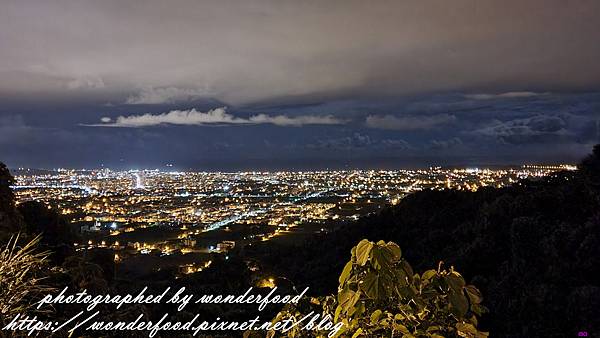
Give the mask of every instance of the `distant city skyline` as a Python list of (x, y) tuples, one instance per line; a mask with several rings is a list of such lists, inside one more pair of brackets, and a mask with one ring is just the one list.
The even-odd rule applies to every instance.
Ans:
[(488, 169), (493, 170), (507, 168), (541, 168), (555, 170), (562, 168), (570, 170), (576, 170), (578, 162), (558, 162), (534, 162), (507, 164), (481, 164), (463, 165), (459, 164), (453, 165), (438, 165), (434, 164), (428, 165), (399, 166), (395, 167), (391, 166), (385, 167), (381, 166), (367, 167), (348, 167), (304, 168), (297, 166), (290, 168), (286, 167), (262, 168), (230, 168), (230, 170), (210, 168), (187, 168), (178, 166), (171, 164), (167, 164), (161, 167), (142, 167), (138, 166), (122, 167), (115, 166), (111, 167), (102, 165), (98, 167), (11, 167), (8, 168), (17, 175), (27, 174), (30, 171), (58, 171), (63, 170), (72, 171), (98, 171), (107, 170), (117, 172), (150, 172), (157, 171), (163, 173), (175, 172), (206, 173), (245, 173), (254, 172), (258, 173), (263, 172), (267, 173), (286, 172), (331, 172), (342, 171), (349, 172), (354, 171), (358, 172), (381, 171), (424, 170), (433, 168), (450, 169), (475, 170), (484, 170)]

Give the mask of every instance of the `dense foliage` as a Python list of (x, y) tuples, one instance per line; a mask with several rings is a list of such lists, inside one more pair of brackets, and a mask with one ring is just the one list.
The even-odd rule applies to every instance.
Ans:
[[(333, 318), (333, 324), (342, 324), (335, 336), (356, 337), (401, 337), (405, 338), (426, 337), (436, 338), (449, 337), (458, 337), (481, 338), (489, 335), (477, 329), (478, 317), (486, 310), (481, 304), (482, 298), (478, 288), (466, 284), (462, 276), (452, 268), (444, 270), (441, 262), (437, 269), (426, 270), (422, 275), (414, 274), (410, 265), (402, 256), (400, 247), (392, 242), (371, 242), (363, 239), (351, 251), (351, 260), (347, 262), (340, 276), (337, 296), (313, 298), (309, 304), (287, 306), (274, 320), (280, 320), (293, 316), (298, 319), (310, 310)], [(325, 337), (329, 335), (329, 331), (317, 332), (304, 331), (297, 326), (283, 334), (288, 337)], [(278, 334), (272, 330), (270, 336)]]

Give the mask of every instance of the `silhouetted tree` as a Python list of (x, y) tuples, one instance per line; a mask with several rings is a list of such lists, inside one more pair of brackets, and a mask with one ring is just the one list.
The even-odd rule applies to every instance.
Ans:
[(18, 205), (17, 209), (21, 214), (25, 222), (25, 228), (28, 233), (43, 233), (43, 243), (54, 245), (65, 243), (72, 243), (76, 236), (75, 231), (69, 226), (68, 221), (61, 216), (56, 210), (48, 208), (48, 206), (43, 203), (35, 201), (28, 201)]
[(594, 146), (592, 154), (588, 155), (584, 160), (582, 160), (578, 167), (580, 171), (589, 178), (591, 183), (597, 188), (600, 187), (600, 143)]
[(14, 179), (5, 164), (0, 161), (0, 244), (5, 242), (14, 234), (20, 231), (22, 226), (22, 219), (15, 209), (15, 200), (14, 195), (10, 187), (14, 183)]

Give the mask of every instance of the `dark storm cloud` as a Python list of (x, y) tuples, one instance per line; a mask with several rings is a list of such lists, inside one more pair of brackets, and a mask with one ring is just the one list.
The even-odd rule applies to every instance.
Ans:
[(393, 95), (448, 90), (580, 89), (598, 85), (600, 76), (598, 35), (600, 2), (594, 1), (565, 2), (556, 0), (532, 1), (308, 1), (297, 2), (259, 1), (16, 1), (4, 1), (0, 13), (0, 94), (33, 93), (55, 96), (88, 95), (93, 92), (111, 96), (113, 103), (144, 104), (170, 103), (204, 97), (212, 97), (234, 104), (271, 100), (278, 97), (366, 95)]
[(380, 139), (376, 137), (373, 137), (367, 134), (362, 134), (358, 132), (354, 132), (352, 135), (335, 138), (326, 138), (317, 140), (317, 142), (307, 144), (306, 147), (315, 149), (344, 150), (348, 150), (367, 149), (371, 150), (376, 149), (380, 150), (385, 148), (386, 150), (393, 149), (406, 150), (411, 148), (410, 144), (406, 141), (401, 139)]
[(561, 161), (575, 159), (589, 151), (593, 143), (600, 141), (600, 85), (599, 2), (546, 0), (512, 1), (266, 1), (155, 1), (27, 1), (3, 0), (0, 9), (0, 159), (15, 165), (40, 166), (159, 166), (169, 163), (193, 168), (312, 167), (446, 163), (499, 162), (534, 160)]
[[(170, 162), (181, 168), (208, 169), (333, 168), (418, 166), (436, 164), (520, 163), (524, 161), (573, 161), (588, 152), (593, 143), (600, 141), (600, 94), (547, 94), (539, 96), (523, 97), (506, 97), (487, 99), (484, 106), (476, 99), (467, 99), (464, 94), (437, 95), (398, 100), (328, 101), (321, 103), (266, 107), (260, 108), (266, 117), (285, 116), (289, 118), (320, 115), (344, 116), (344, 124), (275, 125), (271, 123), (247, 123), (255, 110), (232, 109), (213, 116), (219, 120), (218, 126), (165, 123), (155, 126), (156, 117), (169, 109), (158, 108), (142, 120), (150, 119), (154, 126), (129, 128), (91, 128), (73, 124), (62, 127), (44, 127), (60, 110), (54, 111), (41, 122), (39, 114), (11, 114), (0, 120), (0, 145), (2, 160), (18, 166), (73, 166), (96, 167), (103, 164), (113, 167), (161, 167)], [(400, 121), (408, 116), (426, 119), (444, 114), (454, 117), (451, 123), (421, 125), (417, 128), (373, 128), (366, 123), (369, 116), (391, 116)], [(128, 104), (126, 108), (108, 107), (108, 111), (118, 109), (106, 123), (116, 123), (118, 116), (141, 117), (144, 113), (126, 114), (131, 108)], [(90, 114), (76, 120), (98, 124), (101, 115)], [(221, 123), (225, 119), (241, 119), (244, 123)]]
[(445, 140), (438, 140), (434, 139), (430, 141), (430, 148), (435, 149), (447, 149), (459, 146), (463, 144), (463, 142), (461, 139), (457, 137), (453, 137), (453, 138)]
[(366, 117), (366, 125), (372, 128), (398, 130), (412, 130), (431, 129), (441, 125), (450, 123), (456, 120), (455, 115), (443, 114), (426, 116), (404, 116), (398, 117), (390, 115), (381, 116), (375, 115), (370, 115)]
[(537, 115), (532, 117), (512, 120), (504, 122), (497, 121), (494, 125), (475, 131), (483, 135), (494, 137), (503, 142), (519, 144), (520, 143), (544, 143), (551, 141), (567, 140), (572, 134), (566, 129), (568, 121), (558, 116)]

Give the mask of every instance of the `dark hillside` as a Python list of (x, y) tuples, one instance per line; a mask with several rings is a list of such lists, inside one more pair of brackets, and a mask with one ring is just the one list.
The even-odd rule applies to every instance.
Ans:
[(600, 320), (597, 311), (600, 307), (600, 205), (599, 200), (600, 146), (595, 146), (593, 155), (583, 161), (578, 172), (561, 172), (537, 181), (523, 181), (511, 187), (499, 189), (485, 188), (473, 193), (449, 190), (441, 191), (423, 191), (408, 196), (398, 205), (344, 227), (330, 234), (316, 237), (306, 242), (299, 248), (265, 247), (257, 249), (257, 253), (265, 258), (272, 269), (302, 285), (309, 285), (315, 294), (331, 293), (335, 291), (337, 279), (352, 246), (361, 239), (393, 241), (399, 244), (408, 260), (414, 264), (416, 271), (422, 270), (438, 261), (453, 265), (484, 293), (484, 304), (491, 310), (483, 319), (482, 327), (501, 337), (561, 337), (576, 336), (579, 331), (600, 332)]

